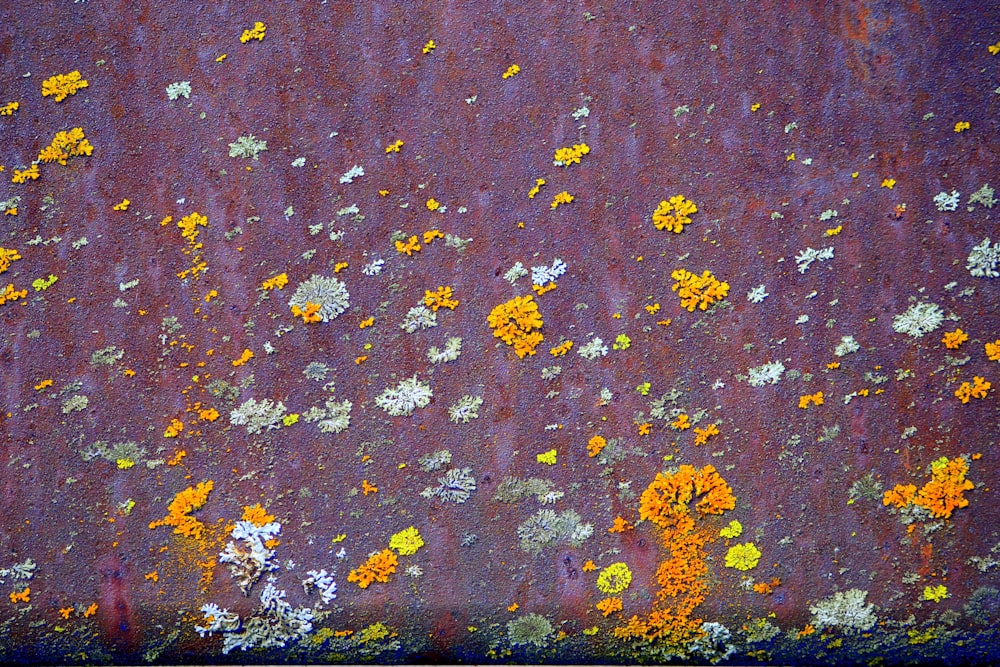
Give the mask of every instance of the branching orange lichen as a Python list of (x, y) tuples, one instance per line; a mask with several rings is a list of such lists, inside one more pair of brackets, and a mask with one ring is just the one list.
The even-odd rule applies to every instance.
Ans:
[(550, 349), (550, 354), (554, 357), (558, 357), (563, 356), (568, 353), (573, 346), (573, 341), (567, 340), (562, 343)]
[(683, 414), (678, 415), (674, 421), (669, 424), (672, 429), (679, 430), (685, 430), (690, 429), (692, 425), (690, 421), (690, 417), (686, 414), (682, 413)]
[(996, 340), (997, 341), (985, 343), (984, 350), (989, 360), (994, 361), (1000, 361), (1000, 339)]
[(682, 195), (676, 195), (667, 200), (661, 201), (652, 215), (652, 220), (656, 228), (660, 230), (666, 229), (675, 233), (679, 233), (683, 231), (684, 226), (691, 223), (690, 215), (696, 213), (698, 209), (694, 202), (688, 200)]
[(954, 509), (968, 507), (969, 501), (963, 495), (964, 491), (975, 489), (975, 485), (965, 477), (969, 468), (968, 461), (963, 455), (952, 459), (943, 456), (931, 463), (932, 479), (918, 490), (915, 485), (896, 485), (893, 489), (886, 491), (883, 497), (883, 505), (903, 508), (911, 504), (928, 510), (933, 518), (949, 518)]
[(694, 428), (695, 438), (694, 444), (697, 446), (706, 444), (710, 437), (720, 434), (717, 424), (711, 424), (704, 429), (696, 427)]
[(624, 533), (625, 531), (634, 529), (633, 525), (619, 515), (615, 517), (612, 527), (608, 529), (608, 533)]
[(8, 284), (2, 293), (0, 293), (0, 305), (20, 299), (26, 298), (27, 294), (27, 290), (23, 289), (19, 291), (15, 290), (13, 284)]
[(265, 290), (283, 289), (288, 284), (289, 280), (287, 273), (282, 273), (266, 280), (261, 284), (261, 288)]
[(541, 329), (543, 322), (537, 304), (532, 295), (517, 297), (492, 309), (487, 319), (488, 325), (493, 329), (494, 337), (499, 338), (507, 344), (513, 346), (518, 357), (533, 356), (537, 347), (543, 341), (543, 335), (535, 329)]
[(623, 608), (622, 599), (618, 597), (611, 597), (600, 600), (594, 607), (606, 617), (615, 612), (620, 612)]
[(214, 486), (214, 480), (199, 483), (194, 487), (189, 487), (178, 493), (168, 505), (168, 514), (163, 519), (149, 523), (149, 529), (154, 529), (160, 526), (172, 526), (175, 534), (193, 537), (197, 539), (201, 538), (205, 529), (205, 525), (190, 515), (194, 511), (200, 509), (207, 501), (208, 496)]
[(423, 242), (428, 245), (431, 244), (434, 239), (439, 238), (445, 238), (445, 235), (438, 229), (431, 229), (423, 232)]
[(388, 548), (379, 552), (371, 554), (366, 562), (349, 573), (347, 582), (357, 582), (360, 588), (365, 589), (374, 581), (387, 583), (391, 574), (395, 572), (398, 564), (398, 558), (394, 552)]
[(683, 269), (678, 269), (672, 272), (671, 277), (677, 281), (672, 287), (681, 299), (681, 306), (692, 312), (696, 308), (707, 310), (708, 306), (727, 297), (729, 289), (729, 283), (717, 280), (713, 274), (707, 270), (700, 276)]
[(570, 194), (566, 191), (562, 191), (554, 196), (553, 200), (550, 207), (553, 211), (561, 205), (570, 203), (574, 200), (574, 196)]
[(178, 436), (183, 430), (184, 426), (183, 422), (175, 418), (174, 418), (164, 431), (164, 438), (173, 438)]
[(541, 296), (550, 291), (554, 290), (558, 287), (555, 282), (549, 282), (546, 286), (534, 284), (532, 286), (533, 291), (535, 291), (537, 295)]
[(30, 587), (25, 587), (22, 591), (18, 592), (11, 592), (9, 595), (10, 601), (15, 604), (20, 602), (30, 603), (30, 595), (31, 591)]
[(365, 478), (362, 482), (362, 487), (363, 495), (366, 496), (372, 493), (378, 493), (378, 487), (372, 484)]
[(37, 180), (40, 175), (38, 164), (32, 164), (31, 166), (23, 170), (13, 169), (11, 182), (15, 184), (21, 184), (26, 182), (29, 180)]
[(714, 537), (714, 531), (697, 530), (695, 521), (690, 511), (690, 503), (695, 502), (694, 509), (701, 515), (720, 514), (735, 507), (735, 498), (730, 487), (710, 464), (699, 470), (689, 465), (682, 465), (676, 472), (657, 475), (640, 497), (640, 517), (663, 529), (662, 539), (670, 557), (661, 562), (657, 570), (657, 581), (660, 586), (653, 609), (644, 620), (635, 615), (624, 625), (614, 629), (614, 636), (624, 639), (662, 640), (671, 645), (684, 646), (699, 635), (702, 620), (692, 616), (708, 589), (707, 555), (703, 549)]
[(953, 394), (964, 404), (968, 403), (972, 397), (979, 399), (985, 398), (992, 385), (981, 376), (974, 376), (973, 383), (963, 382)]
[(238, 367), (246, 364), (250, 359), (254, 358), (254, 354), (249, 348), (245, 348), (241, 355), (238, 359), (232, 361), (231, 363), (233, 367)]
[(425, 306), (436, 312), (440, 308), (444, 307), (453, 310), (456, 308), (459, 303), (457, 299), (452, 299), (452, 288), (448, 286), (440, 286), (436, 291), (425, 290), (424, 301)]

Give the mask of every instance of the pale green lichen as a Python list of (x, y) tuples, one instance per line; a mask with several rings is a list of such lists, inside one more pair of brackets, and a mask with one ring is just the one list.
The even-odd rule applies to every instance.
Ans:
[(190, 81), (178, 81), (168, 84), (166, 87), (167, 98), (171, 101), (177, 100), (180, 97), (189, 98), (192, 91)]
[(229, 156), (233, 158), (250, 159), (257, 160), (260, 153), (267, 150), (267, 141), (256, 139), (253, 134), (240, 136), (235, 142), (229, 144)]
[(452, 422), (465, 424), (472, 420), (479, 417), (479, 409), (483, 402), (483, 398), (478, 396), (465, 395), (457, 402), (448, 408), (449, 417)]
[(437, 487), (429, 486), (421, 492), (421, 497), (430, 498), (437, 497), (444, 502), (464, 503), (477, 488), (476, 481), (472, 475), (470, 468), (453, 468), (448, 471), (438, 480), (439, 484)]
[(550, 621), (537, 613), (530, 613), (507, 622), (506, 626), (508, 639), (513, 646), (533, 646), (541, 648), (547, 645), (553, 632), (553, 627)]
[(870, 630), (877, 622), (874, 605), (866, 602), (867, 592), (859, 589), (852, 589), (845, 591), (840, 591), (829, 597), (824, 599), (809, 607), (810, 611), (813, 615), (811, 623), (818, 629), (838, 629), (848, 633), (864, 632)]
[(122, 358), (125, 351), (115, 346), (109, 346), (95, 351), (91, 355), (90, 363), (94, 366), (103, 365), (113, 365)]
[(89, 405), (89, 400), (87, 396), (81, 394), (77, 394), (65, 400), (62, 404), (62, 414), (68, 414), (77, 411), (81, 411), (86, 410)]
[(893, 326), (894, 331), (911, 336), (913, 338), (918, 338), (940, 327), (944, 318), (944, 314), (940, 307), (933, 303), (927, 302), (922, 302), (910, 306), (905, 312), (894, 317)]
[(754, 387), (761, 387), (768, 384), (777, 384), (780, 380), (785, 370), (784, 364), (780, 361), (773, 361), (757, 367), (748, 368), (747, 383)]
[(439, 450), (423, 456), (418, 459), (418, 465), (426, 472), (433, 472), (450, 463), (452, 456), (450, 451), (446, 449), (444, 450)]
[(860, 350), (860, 345), (858, 344), (853, 336), (843, 336), (834, 351), (835, 356), (842, 357)]
[(428, 383), (422, 382), (415, 375), (410, 378), (404, 379), (395, 387), (387, 387), (382, 394), (375, 398), (376, 405), (384, 410), (391, 416), (410, 416), (416, 408), (422, 408), (428, 405), (433, 394)]
[(431, 346), (428, 350), (427, 355), (428, 360), (434, 365), (450, 362), (455, 360), (461, 355), (462, 337), (448, 337), (442, 350), (435, 346)]
[(252, 398), (246, 401), (238, 408), (232, 411), (230, 415), (230, 423), (234, 426), (245, 425), (248, 434), (256, 434), (265, 429), (275, 429), (280, 428), (279, 424), (284, 416), (286, 409), (282, 402), (275, 403), (269, 399), (265, 399), (259, 402)]
[(546, 547), (561, 543), (567, 543), (574, 547), (578, 547), (593, 534), (593, 525), (589, 523), (582, 523), (580, 515), (572, 510), (566, 510), (557, 515), (552, 509), (541, 509), (519, 525), (517, 531), (521, 548), (532, 555), (537, 555)]
[(1000, 243), (991, 244), (991, 237), (986, 237), (981, 243), (973, 247), (968, 256), (966, 268), (973, 277), (995, 278), (1000, 276), (1000, 272), (997, 271), (997, 264), (1000, 259)]

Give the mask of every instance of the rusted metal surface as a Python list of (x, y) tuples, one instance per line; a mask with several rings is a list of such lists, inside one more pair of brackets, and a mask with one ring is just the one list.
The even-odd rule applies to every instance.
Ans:
[[(1000, 381), (983, 345), (1000, 338), (998, 280), (970, 275), (965, 258), (994, 229), (996, 212), (969, 197), (996, 178), (998, 12), (975, 3), (507, 3), (182, 3), (44, 1), (0, 8), (0, 103), (20, 102), (13, 115), (0, 117), (1, 174), (18, 212), (2, 216), (2, 246), (22, 255), (0, 279), (28, 295), (0, 306), (2, 327), (3, 569), (30, 558), (38, 565), (31, 580), (8, 576), (1, 588), (5, 662), (453, 661), (709, 661), (727, 653), (737, 662), (996, 661), (998, 525), (993, 507), (998, 465), (996, 388), (963, 404), (954, 392), (975, 376)], [(715, 467), (732, 489), (736, 508), (704, 519), (707, 593), (694, 616), (728, 628), (716, 652), (663, 641), (647, 644), (614, 636), (632, 617), (647, 618), (657, 599), (657, 567), (671, 555), (658, 528), (640, 518), (640, 494), (659, 472), (684, 464)], [(198, 636), (211, 602), (250, 618), (269, 577), (292, 606), (313, 609), (312, 629), (278, 647), (222, 653), (224, 632)], [(505, 281), (511, 265), (548, 266), (557, 257), (569, 266), (554, 290), (536, 297), (544, 323), (538, 354), (521, 359), (493, 336), (486, 317), (495, 306), (531, 292), (531, 276)], [(273, 570), (243, 595), (219, 557), (245, 507), (258, 502), (282, 524)], [(907, 524), (881, 500), (896, 484), (926, 484), (934, 460), (968, 455), (968, 506)], [(353, 403), (348, 430), (325, 434), (304, 419), (253, 435), (229, 416), (250, 398), (280, 401), (297, 415), (332, 398)], [(343, 279), (351, 295), (348, 311), (327, 323), (303, 323), (287, 307), (296, 286), (315, 273)], [(576, 511), (592, 537), (522, 550), (517, 528), (542, 509)], [(426, 543), (383, 582), (361, 589), (347, 575), (411, 524)], [(728, 306), (686, 312), (672, 288), (679, 267), (729, 282)], [(193, 515), (207, 527), (199, 538), (152, 527), (178, 493), (210, 479), (215, 487)], [(83, 127), (94, 154), (41, 165), (39, 180), (10, 183), (62, 131)], [(816, 604), (856, 588), (878, 622), (864, 630), (818, 622)], [(374, 399), (414, 373), (434, 391), (431, 405), (391, 418)], [(437, 312), (437, 327), (406, 334), (399, 325), (427, 291), (448, 285), (460, 304)], [(937, 304), (950, 319), (920, 339), (893, 331), (894, 317), (921, 300)], [(600, 614), (597, 574), (616, 561), (632, 569), (621, 612)], [(673, 391), (673, 408), (721, 431), (705, 443), (651, 415), (650, 401)], [(420, 496), (449, 468), (470, 468), (478, 487), (464, 504)], [(681, 193), (699, 208), (679, 235), (655, 228), (650, 218), (658, 203)], [(555, 502), (495, 500), (508, 476), (550, 480)], [(59, 103), (40, 94), (43, 79), (77, 69), (90, 85)], [(325, 605), (301, 587), (308, 570), (333, 572), (338, 598)], [(748, 542), (761, 549), (761, 561), (748, 572), (725, 566), (727, 547)], [(465, 395), (483, 397), (477, 420), (454, 424), (447, 409)], [(518, 641), (517, 623), (534, 612), (552, 625), (534, 644)], [(750, 386), (747, 370), (777, 360), (787, 369), (775, 385)], [(463, 338), (458, 360), (432, 365), (425, 354), (452, 335)], [(248, 134), (268, 143), (257, 159), (230, 157), (229, 144)], [(611, 347), (622, 333), (631, 343), (591, 361), (577, 353), (595, 335)], [(584, 142), (591, 148), (578, 165), (553, 166), (556, 149)], [(192, 250), (176, 223), (195, 211), (207, 217)], [(799, 271), (795, 256), (827, 246), (835, 255)], [(396, 231), (418, 236), (422, 249), (408, 257), (395, 249)], [(428, 473), (417, 460), (447, 448), (452, 463)], [(432, 228), (471, 242), (461, 249), (420, 237)], [(616, 441), (602, 457), (587, 456), (594, 435)], [(957, 211), (939, 211), (934, 196), (960, 192)], [(970, 339), (947, 350), (940, 337), (960, 327)], [(267, 25), (264, 40), (239, 41), (257, 20)], [(190, 81), (191, 96), (169, 100), (165, 88)], [(735, 518), (745, 533), (727, 541), (717, 531)], [(330, 367), (323, 381), (302, 374), (313, 361)], [(855, 337), (859, 351), (836, 357), (843, 336)], [(260, 287), (281, 272), (291, 280), (282, 290)], [(564, 338), (575, 345), (564, 358), (548, 354)], [(821, 391), (824, 403), (800, 408), (800, 397)], [(771, 295), (757, 304), (745, 295), (760, 284)], [(386, 260), (379, 276), (361, 272), (376, 257)], [(941, 584), (949, 596), (936, 603), (923, 594)], [(31, 283), (51, 274), (59, 280), (43, 291)], [(635, 527), (609, 534), (618, 515)], [(185, 425), (176, 437), (163, 437), (175, 418)], [(870, 494), (853, 484), (871, 472)], [(780, 578), (771, 594), (751, 587)], [(208, 271), (178, 278), (203, 260)], [(549, 206), (564, 189), (573, 203)], [(554, 448), (554, 466), (535, 459)], [(365, 174), (341, 183), (354, 164)]]

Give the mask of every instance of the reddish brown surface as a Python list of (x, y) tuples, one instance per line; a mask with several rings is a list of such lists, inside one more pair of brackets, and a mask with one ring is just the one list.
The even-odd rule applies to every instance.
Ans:
[[(336, 612), (316, 626), (356, 630), (380, 620), (401, 630), (399, 658), (488, 659), (487, 632), (503, 632), (511, 604), (542, 614), (570, 636), (566, 651), (531, 653), (529, 659), (615, 659), (622, 647), (593, 606), (601, 598), (582, 562), (627, 562), (636, 577), (625, 599), (625, 617), (648, 612), (660, 547), (648, 523), (621, 535), (606, 532), (616, 514), (637, 521), (638, 500), (618, 498), (619, 481), (637, 494), (668, 464), (715, 465), (735, 490), (737, 518), (765, 556), (752, 575), (784, 582), (770, 597), (743, 590), (720, 541), (712, 547), (712, 593), (698, 613), (738, 631), (748, 618), (767, 616), (784, 631), (806, 625), (811, 604), (841, 589), (867, 589), (882, 618), (979, 633), (967, 615), (942, 626), (939, 612), (962, 609), (974, 590), (997, 580), (965, 563), (996, 545), (997, 391), (963, 406), (952, 392), (975, 374), (1000, 384), (982, 344), (1000, 338), (997, 281), (971, 277), (963, 265), (971, 247), (996, 230), (989, 209), (965, 210), (969, 195), (996, 176), (997, 67), (997, 12), (974, 3), (763, 3), (683, 7), (676, 3), (293, 3), (108, 3), (27, 2), (0, 10), (0, 104), (18, 99), (21, 109), (0, 121), (1, 177), (30, 163), (57, 131), (82, 126), (95, 150), (1, 196), (21, 195), (18, 215), (2, 217), (3, 246), (23, 255), (0, 280), (29, 290), (27, 301), (0, 305), (4, 524), (0, 567), (31, 557), (39, 564), (29, 604), (0, 604), (12, 660), (133, 660), (162, 643), (165, 659), (219, 660), (220, 640), (193, 633), (202, 603), (252, 611), (221, 565), (204, 591), (197, 563), (219, 552), (242, 506), (260, 502), (282, 522), (279, 581), (294, 604), (311, 604), (298, 585), (306, 569), (334, 566), (341, 545)], [(907, 529), (876, 500), (847, 504), (850, 484), (871, 470), (884, 484), (925, 483), (932, 459), (972, 453), (970, 503), (929, 536)], [(516, 526), (540, 507), (533, 499), (510, 505), (490, 501), (501, 479), (514, 475), (548, 477), (567, 495), (552, 508), (577, 510), (596, 532), (581, 548), (550, 547), (534, 558), (518, 548)], [(513, 263), (548, 264), (555, 256), (570, 265), (557, 290), (539, 297), (546, 339), (537, 356), (521, 360), (493, 339), (485, 321), (490, 308), (530, 289), (502, 278)], [(304, 422), (256, 437), (228, 424), (228, 412), (250, 397), (282, 400), (294, 413), (322, 403), (324, 391), (301, 371), (312, 360), (328, 363), (339, 397), (354, 402), (351, 430), (331, 436)], [(351, 309), (328, 325), (294, 323), (285, 304), (296, 284), (345, 260)], [(425, 571), (360, 591), (346, 574), (408, 525), (417, 525), (428, 546), (407, 560)], [(635, 414), (672, 387), (684, 392), (678, 405), (720, 424), (722, 434), (700, 448), (656, 419), (650, 436), (636, 436)], [(149, 526), (177, 492), (207, 478), (217, 487), (198, 516), (217, 530), (199, 546)], [(956, 353), (938, 343), (953, 322), (914, 343), (891, 326), (915, 295), (956, 314), (971, 339)], [(418, 456), (446, 447), (456, 467), (471, 467), (480, 487), (465, 505), (443, 504), (418, 495), (441, 474), (419, 471)], [(729, 281), (731, 307), (706, 315), (680, 309), (669, 274), (679, 266)], [(385, 387), (416, 373), (431, 383), (435, 402), (410, 417), (389, 418), (373, 402)], [(92, 443), (137, 441), (151, 460), (188, 452), (181, 466), (124, 469), (79, 455)], [(408, 336), (397, 326), (408, 309), (438, 285), (451, 285), (461, 305), (439, 315), (439, 327)], [(209, 216), (200, 238), (209, 272), (195, 282), (175, 277), (191, 264), (174, 221), (194, 210)], [(680, 192), (699, 205), (693, 223), (680, 235), (655, 230), (649, 217), (659, 201)], [(437, 240), (409, 258), (395, 252), (389, 234), (433, 228), (474, 240), (461, 254)], [(582, 346), (592, 331), (610, 345), (623, 332), (633, 344), (597, 361), (547, 355), (563, 336)], [(733, 377), (774, 358), (813, 377), (755, 389)], [(91, 85), (61, 103), (40, 96), (41, 80), (77, 68)], [(644, 450), (606, 468), (585, 454), (595, 432)], [(424, 353), (448, 334), (463, 337), (462, 357), (431, 372)], [(203, 392), (208, 376), (237, 384), (252, 373), (256, 382), (230, 405)], [(466, 393), (484, 396), (480, 420), (454, 426), (446, 408)], [(248, 133), (268, 142), (258, 162), (228, 157), (228, 143)], [(802, 249), (831, 245), (836, 257), (799, 274), (793, 259)], [(552, 167), (554, 149), (583, 141), (592, 149), (579, 166)], [(78, 380), (88, 410), (63, 415), (59, 389)], [(170, 355), (161, 354), (161, 320), (173, 315), (182, 326)], [(315, 237), (306, 230), (355, 203), (365, 220), (340, 219)], [(223, 418), (200, 426), (186, 409), (196, 401), (217, 407)], [(292, 284), (260, 303), (259, 283), (283, 271)], [(938, 212), (931, 198), (952, 188), (963, 193), (958, 212)], [(91, 365), (91, 352), (114, 344), (126, 353), (112, 366)], [(945, 582), (952, 597), (937, 604), (919, 601), (924, 585)], [(843, 335), (855, 335), (863, 350), (839, 360), (831, 352)], [(57, 609), (93, 602), (99, 614), (61, 621)], [(258, 20), (267, 23), (267, 38), (241, 45), (238, 35)], [(165, 85), (189, 79), (191, 100), (167, 101)], [(828, 642), (816, 641), (801, 654), (775, 649), (782, 661), (808, 660)], [(376, 255), (387, 260), (382, 276), (362, 276), (361, 267)], [(746, 290), (763, 283), (772, 296), (757, 306), (746, 301)], [(800, 394), (825, 392), (825, 405), (800, 410)], [(161, 437), (173, 417), (188, 423), (176, 441)], [(52, 274), (60, 281), (43, 293), (31, 290), (31, 280)], [(364, 478), (380, 488), (374, 496), (348, 495)], [(575, 202), (550, 211), (551, 197), (565, 188)], [(844, 404), (843, 396), (866, 387), (886, 391)], [(366, 173), (349, 186), (337, 181), (355, 163)], [(539, 465), (534, 455), (555, 447), (558, 465)], [(863, 375), (880, 368), (890, 381), (876, 388)], [(562, 364), (557, 381), (540, 380), (541, 368)], [(266, 659), (318, 659), (312, 654), (277, 652)], [(536, 199), (525, 197), (538, 176), (549, 181)], [(246, 347), (256, 354), (244, 367), (230, 365)], [(426, 211), (430, 196), (448, 207), (443, 216)], [(972, 357), (964, 367), (946, 365), (945, 354)], [(817, 444), (824, 428), (837, 424), (840, 436)], [(616, 395), (608, 406), (596, 406), (602, 386)], [(383, 150), (398, 138), (406, 143), (398, 155)], [(514, 62), (522, 71), (506, 81), (500, 75)], [(633, 389), (646, 380), (653, 386), (647, 399)], [(573, 121), (586, 96), (591, 114)], [(600, 626), (592, 642), (580, 630)]]

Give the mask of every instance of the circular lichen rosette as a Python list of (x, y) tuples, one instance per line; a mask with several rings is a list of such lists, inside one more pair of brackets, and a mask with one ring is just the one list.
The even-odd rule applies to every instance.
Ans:
[(349, 305), (349, 294), (345, 284), (336, 278), (314, 274), (307, 280), (299, 284), (295, 292), (287, 304), (294, 310), (306, 311), (310, 305), (319, 307), (316, 313), (322, 322), (326, 323), (344, 313)]

